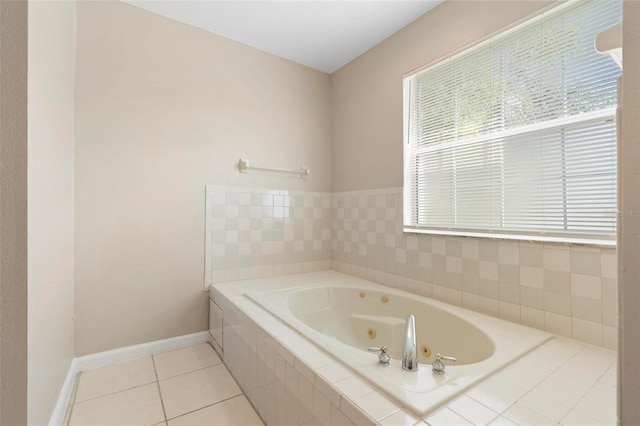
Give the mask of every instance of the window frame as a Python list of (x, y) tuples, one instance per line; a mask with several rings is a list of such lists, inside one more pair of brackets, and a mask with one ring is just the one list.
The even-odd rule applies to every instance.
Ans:
[[(421, 72), (434, 69), (457, 59), (525, 27), (533, 25), (549, 15), (554, 15), (575, 4), (573, 1), (558, 5), (552, 5), (534, 16), (526, 18), (511, 27), (488, 36), (450, 56), (419, 68), (403, 75), (403, 180), (403, 231), (409, 233), (417, 233), (517, 240), (596, 245), (597, 246), (615, 246), (617, 231), (612, 233), (595, 233), (548, 230), (542, 229), (530, 232), (522, 229), (487, 229), (453, 226), (416, 225), (420, 214), (417, 198), (419, 197), (419, 185), (415, 184), (413, 190), (407, 183), (407, 167), (414, 167), (413, 163), (408, 166), (410, 160), (417, 166), (418, 151), (423, 152), (444, 150), (437, 146), (426, 146), (414, 152), (414, 156), (408, 159), (407, 148), (410, 144), (410, 114), (408, 106), (411, 89), (411, 77)], [(594, 119), (616, 120), (616, 106), (609, 108), (545, 121), (504, 131), (500, 138), (513, 134), (521, 135), (547, 129), (559, 129), (563, 126), (579, 123), (584, 123)], [(490, 134), (466, 139), (461, 142), (455, 142), (450, 146), (458, 144), (462, 145), (479, 143), (473, 139), (482, 140), (497, 139), (496, 134)], [(407, 221), (407, 217), (413, 217), (412, 223)], [(566, 205), (566, 188), (563, 193)], [(617, 209), (610, 214), (617, 216)], [(452, 173), (456, 173), (456, 167), (452, 167)], [(504, 207), (500, 213), (504, 216)], [(504, 162), (499, 164), (504, 168)], [(615, 173), (617, 179), (617, 167)]]

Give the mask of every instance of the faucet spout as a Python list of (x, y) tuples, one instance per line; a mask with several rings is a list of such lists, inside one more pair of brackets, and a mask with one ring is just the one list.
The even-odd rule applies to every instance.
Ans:
[(409, 315), (406, 320), (406, 323), (404, 339), (402, 355), (402, 368), (405, 370), (414, 372), (418, 370), (417, 344), (416, 340), (415, 319), (414, 315)]

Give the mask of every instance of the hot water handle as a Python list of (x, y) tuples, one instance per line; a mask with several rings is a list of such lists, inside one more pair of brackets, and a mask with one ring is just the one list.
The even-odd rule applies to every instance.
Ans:
[(380, 347), (370, 347), (369, 346), (368, 351), (373, 352), (381, 352), (378, 356), (379, 363), (386, 366), (390, 364), (390, 362), (391, 358), (387, 352), (388, 348), (386, 346), (382, 346)]

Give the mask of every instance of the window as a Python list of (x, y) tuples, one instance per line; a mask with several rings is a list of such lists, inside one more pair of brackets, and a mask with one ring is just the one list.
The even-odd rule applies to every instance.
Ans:
[(622, 1), (594, 1), (570, 2), (474, 47), (405, 78), (404, 85), (404, 231), (541, 240), (614, 244), (616, 229), (616, 87), (620, 69), (610, 56), (598, 54), (594, 47), (595, 34), (621, 21)]

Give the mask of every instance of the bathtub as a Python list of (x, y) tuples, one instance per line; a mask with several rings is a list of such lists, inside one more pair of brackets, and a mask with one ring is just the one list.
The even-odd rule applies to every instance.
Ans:
[[(398, 290), (354, 278), (338, 282), (333, 281), (323, 285), (297, 286), (266, 291), (250, 291), (245, 295), (250, 299), (283, 321), (402, 405), (421, 417), (491, 374), (499, 370), (551, 338), (550, 334)], [(405, 320), (408, 314), (415, 315), (419, 363), (418, 372), (410, 372), (402, 369), (400, 360), (405, 328)], [(456, 363), (447, 365), (445, 375), (433, 374), (431, 365), (437, 353), (458, 358)], [(377, 354), (366, 351), (369, 346), (387, 346), (392, 360), (389, 366), (379, 365)]]

